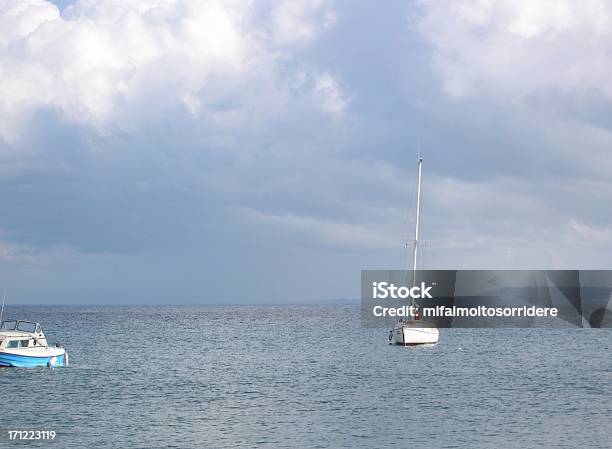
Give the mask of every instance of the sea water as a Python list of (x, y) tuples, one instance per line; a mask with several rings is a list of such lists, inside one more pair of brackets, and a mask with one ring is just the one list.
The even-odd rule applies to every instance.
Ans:
[(160, 307), (9, 307), (9, 318), (40, 320), (50, 342), (60, 341), (70, 354), (69, 368), (1, 369), (2, 403), (0, 447), (16, 447), (20, 443), (7, 440), (7, 430), (56, 430), (56, 440), (23, 443), (29, 447), (104, 448), (213, 447), (353, 448), (394, 447), (458, 448), (463, 447), (610, 447), (612, 439), (612, 332), (608, 329), (442, 329), (437, 346), (407, 348), (388, 345), (388, 329), (361, 329), (358, 306), (219, 306)]

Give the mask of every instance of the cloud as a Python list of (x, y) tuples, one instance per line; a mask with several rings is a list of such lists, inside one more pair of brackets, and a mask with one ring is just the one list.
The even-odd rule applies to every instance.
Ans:
[(608, 247), (612, 246), (612, 229), (608, 226), (605, 227), (589, 225), (575, 219), (571, 219), (569, 225), (570, 229), (576, 233), (587, 242), (594, 246), (603, 246)]
[[(612, 60), (608, 57), (612, 49), (612, 3), (605, 1), (469, 1), (458, 0), (450, 2), (423, 1), (408, 15), (410, 26), (430, 48), (432, 65), (441, 82), (443, 93), (451, 100), (443, 106), (457, 113), (451, 118), (464, 132), (445, 143), (459, 148), (456, 159), (450, 152), (447, 157), (455, 162), (435, 186), (439, 206), (461, 217), (450, 230), (461, 229), (453, 237), (441, 225), (435, 233), (452, 248), (467, 247), (480, 267), (504, 265), (520, 268), (521, 264), (538, 267), (607, 266), (608, 226), (605, 210), (612, 187), (607, 174), (612, 166), (612, 129), (608, 120), (612, 104)], [(486, 247), (505, 254), (504, 258), (486, 257)]]
[(246, 208), (243, 212), (250, 221), (259, 225), (276, 227), (280, 232), (290, 232), (298, 234), (298, 239), (303, 238), (307, 246), (312, 239), (316, 245), (320, 242), (331, 247), (349, 249), (353, 251), (364, 250), (379, 250), (387, 248), (393, 248), (398, 246), (398, 239), (378, 232), (370, 227), (349, 223), (340, 223), (336, 221), (306, 216), (299, 216), (291, 213), (279, 214), (272, 214)]
[(315, 93), (319, 99), (322, 109), (336, 115), (343, 113), (347, 105), (348, 99), (345, 98), (336, 80), (328, 73), (324, 73), (317, 77), (314, 89)]
[[(42, 0), (7, 0), (0, 5), (0, 175), (7, 207), (0, 224), (7, 231), (1, 236), (7, 258), (22, 246), (33, 253), (60, 248), (86, 253), (125, 253), (180, 250), (204, 239), (201, 232), (216, 232), (223, 221), (231, 219), (224, 210), (242, 201), (251, 187), (243, 180), (275, 166), (265, 160), (280, 151), (290, 162), (296, 136), (310, 134), (301, 129), (303, 121), (314, 124), (342, 114), (348, 101), (338, 78), (319, 66), (294, 59), (295, 48), (303, 49), (333, 24), (333, 10), (325, 0), (297, 2), (274, 1), (264, 5), (241, 1), (81, 0), (59, 12), (53, 4)], [(284, 23), (297, 28), (291, 40), (280, 27)], [(215, 207), (216, 215), (207, 212)]]
[(608, 75), (612, 70), (612, 61), (609, 57), (612, 47), (612, 3), (602, 0), (555, 0), (534, 2), (527, 0), (480, 1), (457, 0), (450, 2), (424, 1), (420, 3), (420, 13), (411, 17), (411, 22), (431, 46), (435, 63), (442, 77), (445, 91), (454, 97), (492, 94), (510, 101), (521, 100), (537, 95), (591, 94), (595, 92), (612, 101), (612, 81)]
[(607, 207), (601, 207), (612, 199), (610, 185), (591, 180), (541, 179), (506, 177), (468, 181), (434, 175), (425, 186), (423, 227), (427, 236), (434, 236), (429, 246), (430, 260), (436, 268), (495, 269), (550, 269), (605, 268), (609, 263), (609, 253), (612, 243)]
[(39, 0), (0, 1), (0, 110), (0, 258), (4, 276), (16, 285), (31, 286), (31, 293), (53, 291), (82, 302), (84, 290), (99, 298), (192, 298), (221, 294), (228, 283), (245, 299), (279, 300), (299, 284), (303, 298), (358, 295), (360, 269), (399, 267), (402, 242), (413, 227), (417, 141), (425, 154), (423, 232), (429, 243), (429, 266), (441, 268), (495, 268), (608, 267), (612, 128), (609, 124), (607, 5), (589, 1), (579, 12), (574, 3), (488, 2), (419, 3), (417, 13), (411, 15), (412, 33), (406, 31), (406, 1), (382, 9), (371, 3), (351, 4), (331, 1), (81, 0), (59, 12), (51, 3)]
[(39, 258), (36, 252), (28, 248), (21, 247), (16, 245), (8, 244), (0, 242), (0, 263), (21, 264), (34, 264), (39, 263)]
[(293, 1), (280, 2), (276, 8), (274, 8), (271, 14), (272, 20), (272, 33), (275, 43), (282, 45), (311, 42), (322, 30), (332, 27), (336, 20), (335, 12), (322, 0), (295, 0)]
[[(279, 52), (264, 31), (284, 25), (293, 29), (293, 40), (283, 37), (283, 44), (314, 40), (319, 31), (318, 10), (330, 11), (323, 1), (297, 2), (274, 2), (270, 7), (274, 23), (261, 22), (272, 18), (257, 13), (252, 3), (242, 1), (82, 0), (64, 10), (62, 14), (51, 3), (41, 0), (6, 0), (0, 7), (0, 75), (4, 83), (0, 96), (0, 139), (13, 144), (23, 134), (32, 115), (42, 108), (56, 110), (69, 122), (92, 127), (102, 133), (131, 130), (178, 106), (185, 108), (201, 120), (223, 125), (236, 123), (236, 109), (247, 108), (251, 90), (267, 92), (271, 105), (288, 101), (277, 64), (292, 53), (290, 46)], [(327, 82), (329, 110), (335, 114), (341, 105), (338, 82)], [(228, 108), (228, 98), (241, 98)]]

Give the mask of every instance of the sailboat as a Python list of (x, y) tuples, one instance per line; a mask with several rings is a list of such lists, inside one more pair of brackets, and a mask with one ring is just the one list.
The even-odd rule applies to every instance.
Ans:
[[(426, 323), (422, 321), (419, 313), (417, 312), (414, 317), (399, 320), (389, 334), (389, 340), (394, 344), (407, 346), (418, 345), (437, 344), (439, 337), (439, 332), (434, 323)], [(421, 189), (422, 166), (423, 160), (420, 156), (418, 162), (417, 206), (416, 211), (415, 237), (414, 241), (413, 256), (412, 286), (416, 285), (417, 258), (419, 245)], [(411, 298), (411, 306), (413, 306), (413, 310), (418, 310), (418, 305), (415, 299)]]

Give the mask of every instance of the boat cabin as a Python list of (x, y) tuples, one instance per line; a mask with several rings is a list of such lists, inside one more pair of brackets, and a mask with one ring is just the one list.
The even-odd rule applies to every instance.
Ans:
[(47, 346), (47, 343), (40, 324), (36, 322), (20, 320), (7, 320), (1, 322), (0, 331), (0, 350), (7, 349), (29, 348)]

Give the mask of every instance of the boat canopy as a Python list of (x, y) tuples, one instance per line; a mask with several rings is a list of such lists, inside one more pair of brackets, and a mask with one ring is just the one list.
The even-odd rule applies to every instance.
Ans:
[(37, 333), (42, 331), (41, 325), (37, 322), (21, 320), (3, 320), (1, 325), (0, 330), (7, 331), (11, 330), (25, 332), (33, 333)]

